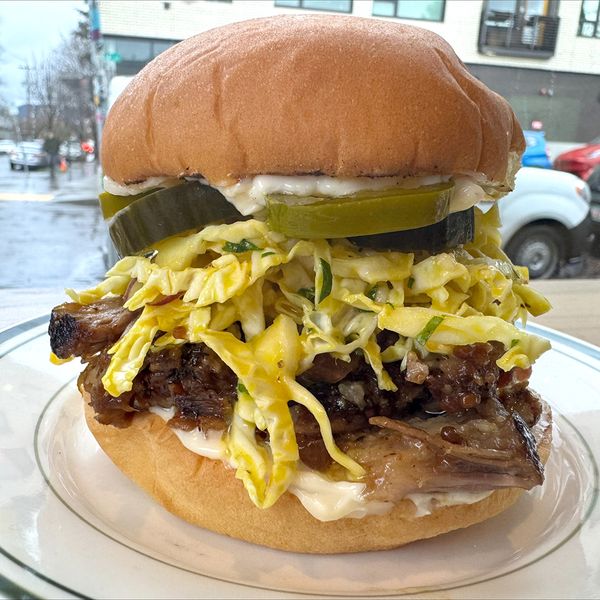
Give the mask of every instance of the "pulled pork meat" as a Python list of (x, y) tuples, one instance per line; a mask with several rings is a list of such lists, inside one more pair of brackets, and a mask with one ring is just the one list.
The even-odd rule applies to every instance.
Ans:
[(483, 491), (505, 487), (520, 487), (528, 489), (543, 482), (543, 466), (537, 453), (536, 443), (527, 425), (517, 412), (509, 413), (498, 400), (488, 399), (477, 408), (452, 415), (435, 417), (425, 420), (414, 418), (404, 421), (380, 417), (370, 418), (370, 424), (379, 427), (362, 436), (350, 435), (340, 441), (342, 449), (364, 466), (368, 474), (370, 491), (375, 499), (400, 499), (407, 494), (452, 491)]
[(180, 429), (191, 430), (197, 427), (204, 430), (225, 429), (231, 418), (232, 408), (236, 398), (237, 379), (229, 367), (211, 350), (203, 344), (185, 344), (164, 349), (158, 352), (148, 354), (141, 370), (134, 380), (132, 390), (115, 398), (106, 392), (101, 381), (110, 361), (110, 356), (104, 351), (90, 359), (78, 382), (91, 396), (90, 404), (94, 408), (98, 422), (127, 428), (135, 412), (147, 411), (151, 406), (176, 410), (169, 424)]
[[(493, 342), (457, 347), (452, 355), (421, 360), (414, 351), (408, 354), (405, 369), (399, 361), (385, 365), (397, 391), (379, 390), (375, 372), (358, 352), (347, 363), (327, 354), (317, 356), (311, 368), (297, 378), (320, 402), (327, 412), (337, 444), (366, 468), (371, 491), (380, 499), (396, 499), (415, 491), (477, 490), (516, 486), (528, 489), (542, 482), (543, 471), (530, 430), (540, 418), (543, 402), (527, 387), (531, 370), (516, 368), (505, 374), (495, 363), (504, 351), (503, 345)], [(215, 353), (203, 344), (182, 344), (148, 354), (131, 390), (115, 399), (104, 390), (101, 381), (111, 359), (107, 352), (138, 315), (123, 308), (123, 298), (112, 298), (84, 306), (73, 303), (63, 304), (53, 310), (49, 330), (52, 348), (59, 357), (79, 356), (88, 363), (78, 382), (88, 392), (98, 421), (120, 427), (128, 426), (134, 414), (154, 406), (175, 409), (169, 425), (183, 429), (226, 429), (236, 400), (236, 375)], [(315, 419), (303, 406), (290, 402), (301, 459), (309, 467), (324, 471), (332, 466)], [(382, 349), (396, 342), (398, 335), (384, 330), (377, 338)]]
[(124, 300), (120, 297), (116, 297), (98, 301), (88, 305), (82, 305), (75, 303), (66, 303), (54, 308), (52, 312), (48, 331), (53, 353), (61, 359), (77, 356), (86, 359), (114, 344), (120, 337), (127, 327), (131, 323), (139, 316), (139, 312), (131, 312), (123, 307)]

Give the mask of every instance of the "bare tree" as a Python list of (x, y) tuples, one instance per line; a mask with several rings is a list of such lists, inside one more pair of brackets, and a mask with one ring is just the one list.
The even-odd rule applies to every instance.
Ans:
[[(0, 43), (0, 64), (2, 64), (3, 60), (4, 49)], [(1, 19), (0, 22), (0, 39), (2, 38), (2, 34), (1, 33), (2, 29), (1, 25), (2, 25)], [(3, 81), (1, 77), (0, 78), (0, 89), (3, 85)]]
[[(9, 106), (1, 92), (3, 85), (3, 81), (0, 76), (0, 138), (4, 135), (12, 135), (14, 129)], [(0, 65), (4, 62), (3, 57), (4, 51), (2, 46), (0, 44)], [(0, 40), (1, 38), (2, 24), (0, 20)]]
[(5, 135), (11, 137), (15, 138), (14, 131), (14, 125), (13, 120), (11, 116), (9, 108), (4, 99), (0, 96), (0, 138), (4, 137)]
[(80, 17), (78, 25), (69, 38), (64, 41), (59, 51), (61, 56), (60, 75), (64, 90), (63, 105), (65, 110), (64, 119), (72, 134), (80, 139), (93, 137), (94, 119), (93, 88), (93, 68), (90, 51), (88, 16), (86, 11), (79, 9)]
[(30, 134), (34, 137), (45, 137), (52, 133), (56, 137), (62, 140), (73, 138), (80, 140), (93, 137), (94, 117), (94, 110), (92, 94), (92, 68), (87, 37), (87, 14), (83, 11), (79, 11), (82, 17), (76, 30), (43, 60), (29, 65), (28, 95), (31, 99), (32, 108)]
[(28, 78), (28, 96), (32, 102), (28, 109), (28, 117), (30, 122), (25, 125), (32, 137), (43, 137), (52, 133), (56, 137), (62, 137), (66, 133), (63, 129), (61, 121), (61, 113), (60, 98), (62, 94), (60, 90), (61, 81), (52, 56), (41, 62), (36, 61), (27, 65), (31, 74)]

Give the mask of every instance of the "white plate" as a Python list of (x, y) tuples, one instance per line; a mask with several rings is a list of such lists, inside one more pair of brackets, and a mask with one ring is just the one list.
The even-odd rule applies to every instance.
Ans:
[(388, 552), (320, 557), (278, 552), (236, 541), (193, 527), (164, 511), (132, 484), (106, 458), (84, 426), (81, 401), (75, 386), (79, 363), (55, 367), (48, 363), (47, 316), (0, 333), (0, 575), (0, 595), (35, 595), (43, 597), (120, 597), (155, 598), (240, 597), (279, 598), (303, 594), (351, 596), (408, 595), (439, 598), (600, 597), (600, 510), (597, 503), (600, 450), (600, 349), (552, 331), (533, 326), (529, 329), (552, 339), (554, 348), (535, 365), (532, 384), (555, 408), (554, 450), (547, 467), (546, 483), (523, 497), (511, 510), (483, 524)]

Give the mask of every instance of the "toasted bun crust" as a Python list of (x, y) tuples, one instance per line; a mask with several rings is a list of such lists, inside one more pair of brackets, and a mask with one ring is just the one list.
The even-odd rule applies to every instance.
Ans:
[[(438, 508), (431, 515), (415, 518), (413, 502), (406, 500), (399, 503), (388, 514), (357, 519), (348, 518), (330, 522), (321, 522), (311, 516), (294, 496), (285, 493), (269, 510), (258, 509), (251, 502), (242, 484), (223, 463), (202, 457), (186, 449), (162, 419), (150, 413), (137, 413), (130, 428), (120, 429), (98, 423), (90, 406), (86, 404), (86, 420), (89, 428), (104, 451), (125, 474), (172, 513), (195, 525), (242, 540), (287, 551), (322, 554), (356, 552), (389, 549), (481, 522), (505, 510), (519, 498), (524, 490), (512, 488), (499, 490), (478, 503)], [(539, 446), (540, 456), (545, 464), (550, 451), (551, 429), (549, 422)], [(89, 400), (87, 393), (82, 391), (85, 401)]]
[(323, 174), (336, 177), (479, 173), (498, 184), (505, 182), (510, 151), (523, 152), (525, 138), (509, 104), (469, 73), (447, 42), (430, 31), (394, 22), (330, 15), (276, 16), (236, 23), (202, 33), (186, 40), (161, 54), (138, 74), (114, 104), (106, 121), (101, 158), (106, 175), (121, 184), (139, 182), (151, 176), (201, 175), (216, 185), (259, 174)]

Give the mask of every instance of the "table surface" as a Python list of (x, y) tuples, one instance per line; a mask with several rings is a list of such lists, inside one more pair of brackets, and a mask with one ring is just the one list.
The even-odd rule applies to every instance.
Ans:
[[(530, 320), (600, 346), (600, 279), (587, 280), (563, 279), (536, 281), (532, 285), (549, 298), (554, 308), (550, 312), (537, 318)], [(0, 289), (0, 330), (32, 318), (49, 313), (52, 307), (67, 300), (62, 289), (29, 289)]]
[(552, 280), (536, 281), (531, 285), (548, 297), (553, 307), (551, 311), (537, 318), (532, 318), (531, 321), (548, 327), (594, 344), (600, 347), (600, 279), (579, 280), (573, 279), (564, 279), (560, 280)]

